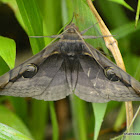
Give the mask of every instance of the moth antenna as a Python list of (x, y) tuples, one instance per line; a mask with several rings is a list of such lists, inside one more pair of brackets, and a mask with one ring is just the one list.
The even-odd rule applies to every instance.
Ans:
[(103, 36), (82, 36), (84, 40), (85, 39), (94, 39), (107, 37), (117, 36), (115, 35), (105, 35)]
[(94, 24), (86, 29), (82, 31), (81, 32), (82, 35), (88, 31), (89, 29), (93, 27), (101, 21), (98, 21), (98, 22)]
[(42, 38), (46, 37), (51, 38), (60, 38), (60, 36), (58, 35), (53, 35), (51, 36), (28, 36), (31, 38)]

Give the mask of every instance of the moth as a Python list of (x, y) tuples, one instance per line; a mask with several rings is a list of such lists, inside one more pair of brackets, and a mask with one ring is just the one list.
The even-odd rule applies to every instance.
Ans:
[(30, 97), (35, 98), (39, 100), (52, 101), (59, 100), (73, 93), (74, 93), (80, 98), (86, 101), (91, 102), (107, 102), (111, 100), (120, 101), (140, 101), (140, 83), (108, 59), (101, 53), (83, 40), (87, 37), (82, 35), (84, 34), (79, 31), (78, 27), (73, 23), (67, 25), (63, 33), (57, 36), (59, 40), (49, 45), (44, 49), (40, 52), (29, 59), (20, 65), (16, 67), (0, 77), (0, 95), (14, 96), (21, 97)]

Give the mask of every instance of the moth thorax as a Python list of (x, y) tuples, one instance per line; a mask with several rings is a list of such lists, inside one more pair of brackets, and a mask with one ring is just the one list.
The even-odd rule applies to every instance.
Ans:
[(67, 42), (63, 43), (60, 47), (60, 49), (61, 53), (69, 56), (79, 55), (82, 54), (83, 50), (82, 45), (79, 43), (76, 44), (72, 42)]
[(66, 39), (66, 41), (71, 40), (81, 40), (81, 39), (78, 34), (71, 32), (70, 34), (69, 32), (64, 34), (62, 39)]

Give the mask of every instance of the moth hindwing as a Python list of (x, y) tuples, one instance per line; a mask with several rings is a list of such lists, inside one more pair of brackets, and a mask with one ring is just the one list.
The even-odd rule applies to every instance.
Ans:
[(0, 77), (0, 95), (16, 96), (23, 97), (32, 97), (41, 100), (49, 101), (61, 99), (74, 92), (78, 97), (86, 101), (91, 102), (107, 102), (111, 100), (120, 101), (140, 101), (140, 83), (113, 63), (92, 46), (84, 41), (84, 36), (82, 34), (75, 25), (72, 23), (67, 26), (64, 32), (58, 36), (59, 40), (52, 44), (47, 46), (46, 48), (23, 63)]

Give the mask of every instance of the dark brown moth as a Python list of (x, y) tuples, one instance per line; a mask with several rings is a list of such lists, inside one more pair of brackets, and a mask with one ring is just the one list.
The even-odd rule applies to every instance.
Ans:
[[(64, 32), (58, 36), (59, 40), (52, 44), (47, 46), (46, 48), (23, 63), (0, 77), (0, 95), (16, 96), (23, 97), (32, 97), (41, 100), (50, 101), (62, 99), (71, 94), (74, 93), (80, 98), (86, 101), (91, 102), (107, 102), (111, 100), (120, 101), (140, 101), (140, 83), (113, 63), (98, 51), (89, 44), (84, 41), (84, 38), (88, 38), (90, 37), (83, 36), (81, 32), (79, 32), (78, 28), (72, 23), (67, 26)], [(96, 37), (91, 36), (95, 39)]]

